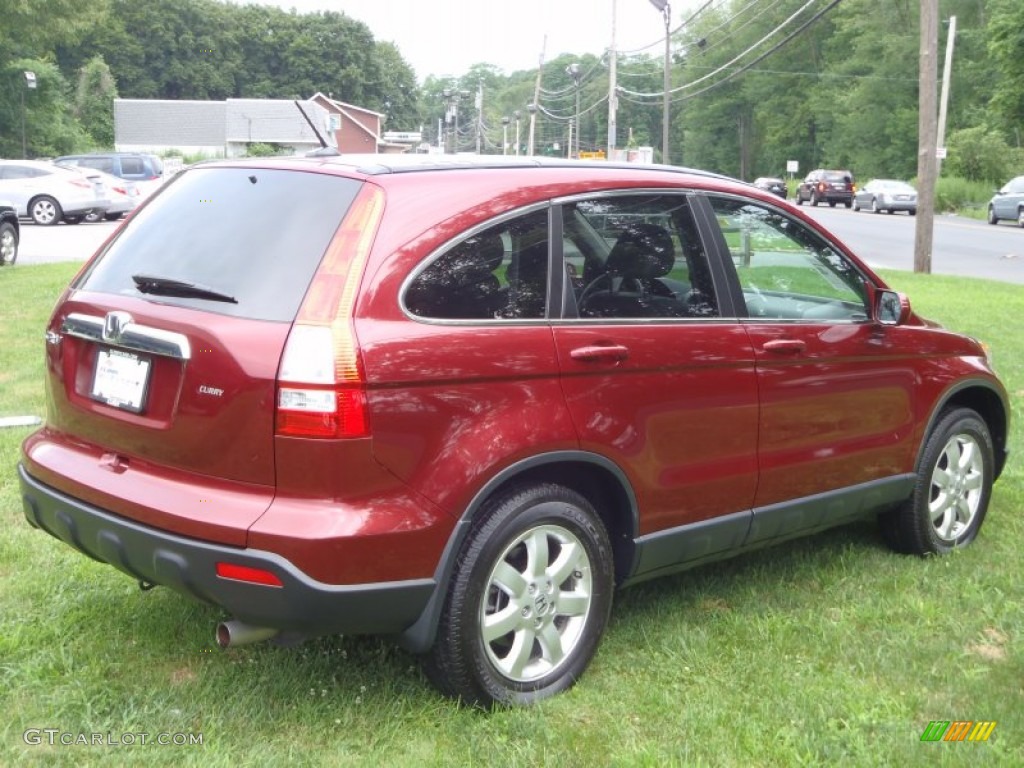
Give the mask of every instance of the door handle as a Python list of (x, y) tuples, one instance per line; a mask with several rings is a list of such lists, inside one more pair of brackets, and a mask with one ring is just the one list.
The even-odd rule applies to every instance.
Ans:
[(806, 345), (804, 341), (796, 339), (777, 339), (766, 342), (763, 346), (763, 350), (769, 352), (795, 354), (801, 353), (805, 351)]
[(618, 362), (628, 358), (628, 348), (620, 345), (610, 345), (602, 346), (594, 345), (575, 348), (570, 351), (570, 357), (574, 360), (585, 362)]

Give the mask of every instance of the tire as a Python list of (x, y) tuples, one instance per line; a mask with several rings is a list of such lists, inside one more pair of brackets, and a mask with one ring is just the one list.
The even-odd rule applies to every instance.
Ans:
[(41, 196), (31, 201), (29, 208), (29, 214), (35, 224), (43, 226), (53, 226), (60, 222), (63, 217), (63, 213), (60, 205), (54, 198), (47, 196)]
[(887, 211), (888, 215), (892, 215), (896, 212), (891, 208), (887, 209)]
[(497, 704), (529, 704), (570, 688), (584, 671), (596, 651), (610, 614), (614, 581), (612, 552), (607, 532), (591, 504), (578, 493), (553, 483), (512, 487), (488, 501), (460, 553), (442, 611), (437, 638), (424, 660), (426, 676), (444, 693), (467, 704), (490, 708)]
[(877, 206), (877, 199), (872, 198), (871, 205), (870, 209), (872, 213), (879, 214), (881, 213), (881, 209)]
[(1024, 228), (1024, 208), (1019, 208), (1017, 216), (1017, 223), (1019, 227)]
[(852, 200), (848, 200), (850, 201), (845, 201), (844, 204), (847, 209), (850, 209), (852, 205)]
[(803, 205), (803, 200), (799, 189), (797, 189), (794, 201), (797, 206)]
[(836, 201), (832, 200), (830, 200), (829, 202), (828, 200), (829, 207), (834, 208), (836, 207)]
[(861, 209), (859, 205), (856, 200), (855, 198), (852, 202), (852, 210), (855, 212), (859, 212)]
[(107, 221), (114, 221), (118, 220), (122, 218), (124, 214), (122, 213), (107, 213), (102, 216)]
[(881, 529), (888, 543), (897, 551), (924, 556), (935, 554), (940, 555), (968, 545), (975, 539), (985, 518), (991, 494), (995, 466), (993, 442), (986, 423), (975, 411), (967, 408), (952, 408), (942, 413), (925, 441), (916, 472), (917, 478), (912, 496), (900, 506), (880, 516)]
[(994, 206), (990, 205), (987, 212), (987, 222), (991, 225), (998, 225), (998, 219), (994, 211)]
[(18, 234), (13, 224), (9, 222), (2, 222), (0, 225), (0, 266), (7, 265), (12, 265), (17, 261), (18, 243)]
[(809, 203), (811, 206), (816, 207), (818, 206), (819, 202), (816, 192), (812, 192), (810, 196)]
[(81, 216), (65, 216), (63, 220), (66, 224), (73, 225), (81, 224), (85, 217)]

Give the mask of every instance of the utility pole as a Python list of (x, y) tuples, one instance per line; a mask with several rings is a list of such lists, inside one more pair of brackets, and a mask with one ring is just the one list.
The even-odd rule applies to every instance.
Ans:
[(528, 145), (528, 155), (533, 157), (535, 146), (535, 138), (536, 116), (539, 102), (539, 98), (546, 46), (547, 35), (545, 34), (543, 38), (542, 49), (540, 56), (533, 101), (530, 107), (530, 119)]
[(476, 154), (481, 155), (481, 145), (483, 122), (482, 114), (483, 96), (483, 84), (481, 79), (478, 84), (478, 89), (475, 104), (477, 110), (476, 133)]
[(670, 92), (670, 37), (671, 7), (667, 0), (649, 0), (655, 7), (662, 12), (665, 30), (665, 44), (663, 78), (664, 82), (663, 91), (663, 103), (662, 126), (663, 137), (662, 148), (662, 164), (669, 164), (669, 125), (670, 119), (669, 114)]
[(617, 102), (617, 62), (616, 39), (616, 12), (617, 0), (612, 0), (612, 31), (609, 66), (609, 98), (607, 156), (608, 161), (614, 160), (614, 154), (616, 143), (617, 126), (616, 122)]
[(938, 0), (921, 0), (919, 75), (919, 135), (918, 158), (918, 214), (916, 218), (914, 273), (930, 273), (933, 230), (936, 173), (936, 141), (937, 135), (936, 92), (938, 32)]
[[(939, 118), (937, 132), (937, 147), (944, 155), (945, 151), (945, 135), (948, 101), (951, 77), (951, 69), (956, 32), (956, 16), (950, 16), (947, 38), (939, 110)], [(941, 175), (942, 157), (936, 157), (936, 179)]]

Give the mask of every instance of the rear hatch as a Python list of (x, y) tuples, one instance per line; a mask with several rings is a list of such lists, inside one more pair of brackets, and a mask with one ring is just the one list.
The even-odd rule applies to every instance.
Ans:
[(352, 179), (280, 169), (213, 167), (184, 171), (134, 217), (74, 283), (52, 318), (48, 335), (49, 412), (44, 434), (51, 450), (29, 453), (41, 478), (71, 494), (131, 518), (169, 530), (236, 544), (273, 499), (276, 376), (288, 332), (316, 269), (361, 183)]

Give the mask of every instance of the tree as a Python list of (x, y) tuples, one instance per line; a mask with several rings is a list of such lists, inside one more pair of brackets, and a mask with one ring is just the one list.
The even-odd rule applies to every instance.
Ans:
[(987, 80), (992, 88), (991, 106), (1005, 128), (1012, 133), (1016, 145), (1021, 146), (1020, 126), (1024, 123), (1024, 5), (1018, 0), (989, 0), (991, 14), (988, 26), (989, 38), (988, 52), (994, 69)]
[[(22, 118), (25, 126), (24, 132), (28, 157), (48, 157), (75, 152), (85, 148), (91, 143), (88, 134), (78, 125), (70, 111), (67, 82), (55, 63), (38, 59), (14, 59), (0, 69), (0, 157), (22, 157)], [(26, 88), (25, 70), (35, 73), (37, 87), (31, 90)], [(24, 110), (20, 107), (24, 97)]]
[(73, 113), (85, 131), (89, 133), (97, 147), (112, 148), (114, 144), (113, 103), (117, 95), (116, 81), (102, 56), (96, 55), (79, 70)]

